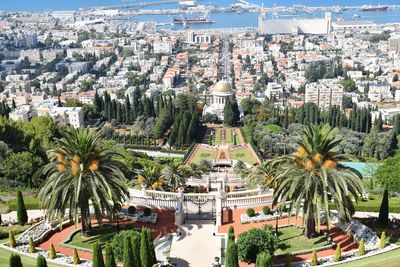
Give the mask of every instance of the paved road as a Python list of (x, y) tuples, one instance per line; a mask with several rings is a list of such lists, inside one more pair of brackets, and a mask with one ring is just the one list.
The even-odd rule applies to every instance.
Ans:
[(214, 224), (204, 224), (204, 222), (198, 221), (193, 221), (179, 227), (178, 232), (182, 232), (180, 236), (174, 236), (172, 242), (170, 255), (172, 263), (179, 267), (210, 267), (214, 261), (214, 257), (221, 257), (221, 236), (214, 236), (215, 227)]

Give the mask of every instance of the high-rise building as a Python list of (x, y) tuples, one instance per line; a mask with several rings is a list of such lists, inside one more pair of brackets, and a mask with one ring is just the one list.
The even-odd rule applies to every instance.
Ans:
[(393, 37), (389, 38), (389, 51), (394, 51), (396, 53), (400, 52), (400, 35), (395, 35), (397, 36), (391, 36)]
[(309, 102), (315, 103), (319, 108), (323, 109), (327, 109), (332, 106), (337, 106), (341, 107), (342, 103), (343, 93), (343, 87), (338, 79), (322, 79), (317, 82), (311, 83), (306, 85), (305, 100), (306, 103)]

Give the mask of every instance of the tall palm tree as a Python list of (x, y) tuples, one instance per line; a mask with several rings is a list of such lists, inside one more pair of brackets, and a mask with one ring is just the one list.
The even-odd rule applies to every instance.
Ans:
[(186, 183), (187, 178), (189, 178), (191, 174), (191, 170), (189, 168), (191, 167), (187, 167), (188, 172), (186, 172), (184, 168), (183, 168), (178, 164), (173, 162), (171, 163), (170, 163), (165, 166), (164, 167), (161, 172), (163, 177), (172, 190), (175, 191)]
[(354, 211), (353, 198), (357, 200), (358, 196), (363, 192), (362, 175), (355, 169), (342, 165), (341, 162), (355, 160), (352, 156), (337, 153), (337, 146), (342, 141), (337, 134), (337, 129), (333, 129), (328, 125), (312, 125), (304, 128), (301, 140), (297, 142), (297, 151), (291, 155), (281, 157), (276, 160), (280, 167), (277, 172), (281, 173), (271, 181), (277, 185), (274, 194), (273, 205), (284, 205), (286, 201), (291, 201), (289, 211), (296, 209), (297, 216), (300, 211), (303, 213), (305, 222), (305, 235), (309, 238), (316, 235), (316, 222), (319, 229), (320, 221), (319, 211), (323, 210), (327, 219), (328, 228), (330, 225), (329, 198), (333, 198), (339, 216), (342, 221), (349, 221)]
[(41, 201), (40, 206), (46, 210), (46, 216), (51, 220), (55, 218), (62, 218), (68, 208), (70, 217), (77, 225), (78, 219), (80, 214), (82, 218), (82, 233), (85, 234), (92, 229), (91, 224), (89, 207), (91, 202), (98, 220), (105, 216), (111, 216), (114, 212), (114, 204), (119, 203), (128, 197), (129, 193), (126, 184), (127, 166), (117, 158), (122, 156), (110, 150), (102, 149), (99, 144), (100, 140), (100, 134), (85, 128), (76, 129), (70, 128), (60, 133), (62, 138), (56, 140), (56, 149), (48, 151), (48, 156), (50, 162), (35, 173), (34, 178), (37, 179), (42, 176), (46, 178), (42, 184), (38, 196)]
[(137, 171), (138, 179), (138, 185), (142, 186), (144, 185), (149, 189), (155, 190), (159, 190), (163, 189), (164, 183), (163, 178), (161, 173), (161, 169), (160, 165), (157, 164), (153, 166), (145, 166), (141, 169)]
[(272, 161), (264, 161), (259, 165), (251, 172), (247, 175), (249, 185), (258, 185), (265, 189), (268, 188), (275, 188), (275, 187), (272, 183), (272, 182), (278, 174), (279, 176), (278, 171), (277, 172), (278, 167), (276, 163)]

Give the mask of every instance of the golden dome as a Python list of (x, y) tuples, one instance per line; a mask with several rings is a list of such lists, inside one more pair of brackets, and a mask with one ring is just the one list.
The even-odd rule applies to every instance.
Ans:
[(231, 91), (231, 87), (230, 83), (224, 80), (217, 82), (214, 88), (214, 92), (225, 93), (230, 93)]

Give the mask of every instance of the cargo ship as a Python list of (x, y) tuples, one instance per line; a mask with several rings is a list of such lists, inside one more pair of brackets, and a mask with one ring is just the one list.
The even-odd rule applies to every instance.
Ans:
[(214, 21), (210, 20), (207, 15), (203, 15), (205, 16), (198, 16), (191, 18), (185, 17), (187, 16), (181, 17), (174, 17), (172, 21), (173, 24), (184, 24), (182, 25), (191, 24), (201, 24), (214, 23)]
[(388, 6), (386, 5), (379, 5), (375, 6), (369, 5), (364, 5), (363, 7), (362, 5), (361, 11), (383, 11), (388, 9)]

